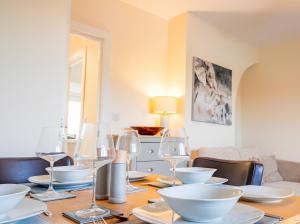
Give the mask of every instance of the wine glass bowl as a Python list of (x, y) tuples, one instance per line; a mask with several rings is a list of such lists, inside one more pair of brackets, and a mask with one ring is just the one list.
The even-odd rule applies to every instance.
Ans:
[(91, 218), (100, 217), (105, 215), (109, 213), (109, 210), (100, 208), (96, 205), (95, 194), (96, 175), (99, 168), (104, 166), (109, 163), (113, 161), (115, 157), (115, 149), (113, 139), (109, 129), (107, 125), (103, 124), (98, 125), (90, 123), (84, 123), (81, 128), (80, 134), (77, 143), (74, 154), (74, 159), (78, 165), (88, 166), (92, 170), (93, 178), (93, 191), (92, 200), (90, 208), (80, 210), (76, 212), (76, 215), (81, 218)]
[(127, 175), (126, 174), (127, 190), (129, 192), (137, 188), (130, 183), (129, 176), (130, 166), (132, 159), (136, 158), (139, 154), (141, 150), (141, 145), (138, 133), (137, 131), (130, 128), (126, 128), (121, 130), (120, 135), (119, 133), (116, 148), (118, 150), (123, 150), (127, 151), (126, 169)]
[(190, 147), (189, 146), (188, 137), (186, 133), (185, 129), (181, 129), (175, 130), (165, 129), (162, 136), (159, 148), (158, 154), (160, 158), (167, 161), (171, 164), (172, 170), (173, 181), (173, 185), (175, 185), (176, 178), (175, 175), (175, 169), (178, 164), (185, 161), (189, 160)]
[(37, 194), (33, 194), (33, 196), (41, 200), (49, 200), (57, 198), (62, 198), (65, 196), (64, 192), (56, 192), (53, 187), (53, 167), (55, 162), (67, 156), (64, 145), (65, 137), (64, 129), (61, 127), (44, 127), (41, 132), (38, 143), (36, 149), (36, 155), (41, 158), (49, 162), (50, 164), (49, 174), (50, 176), (50, 181), (49, 186), (47, 191), (42, 193)]

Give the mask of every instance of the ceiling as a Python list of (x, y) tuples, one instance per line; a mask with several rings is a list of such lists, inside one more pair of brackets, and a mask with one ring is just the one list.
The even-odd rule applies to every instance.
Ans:
[(236, 36), (252, 45), (259, 47), (290, 40), (300, 39), (300, 0), (211, 0), (120, 0), (126, 3), (167, 20), (187, 11), (193, 12), (203, 19), (219, 28)]

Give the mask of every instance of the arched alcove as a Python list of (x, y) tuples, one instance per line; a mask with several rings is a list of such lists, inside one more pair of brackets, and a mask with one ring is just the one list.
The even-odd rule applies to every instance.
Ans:
[(262, 63), (253, 65), (248, 68), (243, 75), (240, 81), (237, 100), (239, 105), (238, 110), (238, 122), (236, 136), (238, 146), (249, 148), (256, 147), (264, 154), (273, 154), (282, 159), (300, 161), (300, 120), (299, 116), (300, 112), (300, 67), (293, 58), (286, 58), (278, 54), (270, 55), (264, 59)]
[(243, 83), (247, 82), (247, 77), (254, 73), (255, 69), (259, 66), (259, 63), (254, 63), (247, 67), (243, 73), (238, 83), (238, 86), (236, 98), (236, 140), (236, 145), (239, 147), (243, 146), (242, 145), (242, 110), (241, 112), (242, 106), (242, 87)]

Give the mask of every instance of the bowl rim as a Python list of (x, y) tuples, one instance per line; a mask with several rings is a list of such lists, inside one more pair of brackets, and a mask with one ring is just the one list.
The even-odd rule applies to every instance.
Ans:
[[(80, 172), (88, 170), (89, 170), (91, 169), (87, 166), (76, 165), (72, 165), (70, 166), (57, 166), (53, 167), (53, 171), (56, 172)], [(72, 167), (79, 167), (83, 169), (79, 169), (59, 170), (62, 168), (69, 168)], [(52, 167), (48, 167), (44, 169), (46, 169), (46, 171), (50, 171), (50, 168)]]
[[(224, 201), (231, 200), (242, 197), (243, 193), (243, 191), (241, 188), (234, 186), (227, 186), (223, 188), (222, 186), (220, 189), (220, 186), (214, 186), (196, 183), (197, 184), (191, 184), (183, 185), (172, 187), (165, 188), (163, 189), (159, 189), (157, 192), (163, 197), (167, 197), (167, 198), (183, 200), (196, 201)], [(164, 192), (169, 190), (172, 189), (176, 190), (178, 188), (182, 188), (191, 187), (194, 186), (198, 186), (204, 188), (218, 189), (227, 190), (234, 190), (239, 192), (240, 193), (234, 196), (223, 198), (210, 198), (212, 199), (206, 198), (208, 199), (203, 198), (199, 199), (195, 198), (184, 198), (179, 194), (173, 196), (165, 195)]]
[(22, 189), (20, 189), (21, 191), (16, 192), (3, 195), (0, 195), (0, 199), (7, 198), (5, 197), (15, 196), (21, 194), (27, 194), (31, 189), (30, 187), (22, 184), (0, 184), (0, 186), (6, 185), (7, 186), (15, 186), (22, 187)]
[(199, 167), (178, 167), (180, 168), (175, 168), (175, 172), (182, 173), (195, 173), (210, 172), (215, 172), (218, 170), (213, 168)]
[(150, 129), (164, 129), (164, 127), (158, 126), (130, 126), (130, 128), (135, 129), (152, 128)]

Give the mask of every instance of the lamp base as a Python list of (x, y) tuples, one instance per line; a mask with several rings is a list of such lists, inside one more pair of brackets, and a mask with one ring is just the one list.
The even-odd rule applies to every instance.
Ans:
[(160, 116), (160, 126), (164, 128), (167, 128), (168, 130), (169, 126), (169, 116), (166, 114), (164, 114)]

